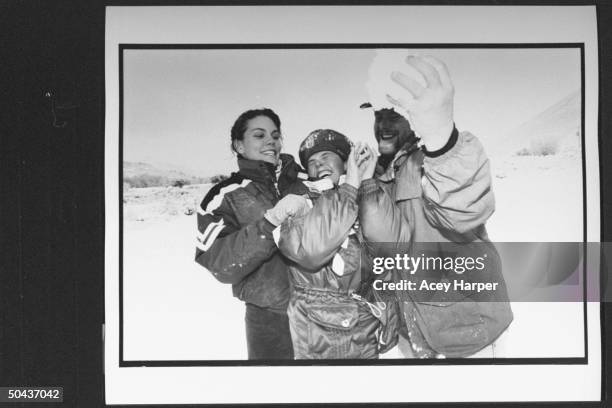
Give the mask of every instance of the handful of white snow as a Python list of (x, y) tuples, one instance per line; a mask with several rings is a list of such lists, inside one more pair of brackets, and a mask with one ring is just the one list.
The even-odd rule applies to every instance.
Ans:
[(397, 71), (414, 79), (419, 82), (425, 87), (427, 86), (423, 76), (416, 70), (406, 63), (406, 59), (410, 54), (407, 50), (399, 49), (377, 49), (375, 57), (369, 67), (366, 88), (369, 100), (374, 110), (379, 110), (385, 108), (390, 109), (396, 107), (388, 100), (388, 95), (397, 100), (411, 98), (409, 92), (391, 79), (392, 72)]

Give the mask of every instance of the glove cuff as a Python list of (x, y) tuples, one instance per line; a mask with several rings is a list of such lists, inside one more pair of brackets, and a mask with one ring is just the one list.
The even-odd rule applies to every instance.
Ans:
[(267, 223), (270, 224), (270, 232), (275, 228), (281, 224), (282, 224), (282, 220), (279, 219), (269, 210), (268, 209), (264, 215), (264, 218)]

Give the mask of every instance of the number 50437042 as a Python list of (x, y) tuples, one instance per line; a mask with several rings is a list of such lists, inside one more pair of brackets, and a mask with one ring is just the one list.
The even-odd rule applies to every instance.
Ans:
[(59, 402), (63, 401), (63, 387), (0, 387), (0, 402), (14, 402), (18, 401), (41, 402)]

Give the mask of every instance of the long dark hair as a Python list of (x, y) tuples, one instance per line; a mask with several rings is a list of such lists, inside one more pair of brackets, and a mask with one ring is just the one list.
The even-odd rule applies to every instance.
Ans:
[(231, 129), (231, 148), (240, 158), (240, 155), (237, 151), (234, 144), (235, 141), (244, 139), (244, 134), (247, 128), (248, 121), (259, 116), (264, 116), (269, 118), (276, 126), (280, 133), (281, 127), (281, 122), (279, 117), (272, 109), (266, 108), (254, 109), (243, 112), (235, 121)]

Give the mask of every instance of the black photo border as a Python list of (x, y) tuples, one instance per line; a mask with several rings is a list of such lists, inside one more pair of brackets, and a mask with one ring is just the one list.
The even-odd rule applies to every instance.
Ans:
[[(577, 43), (391, 43), (339, 43), (255, 44), (251, 43), (239, 44), (134, 44), (122, 43), (118, 45), (119, 59), (119, 143), (118, 155), (119, 179), (119, 314), (119, 367), (197, 367), (260, 366), (359, 366), (365, 365), (376, 366), (407, 365), (407, 366), (436, 365), (588, 365), (587, 281), (586, 277), (587, 265), (586, 251), (587, 235), (585, 134), (585, 72), (584, 43)], [(379, 359), (375, 360), (353, 359), (301, 360), (125, 360), (123, 347), (124, 333), (123, 306), (123, 157), (124, 85), (124, 51), (129, 50), (229, 50), (275, 49), (399, 49), (397, 48), (420, 49), (538, 49), (571, 48), (580, 50), (581, 82), (581, 143), (583, 218), (583, 244), (584, 248), (583, 267), (584, 294), (583, 303), (584, 331), (584, 357), (534, 358), (485, 358), (411, 359)]]

